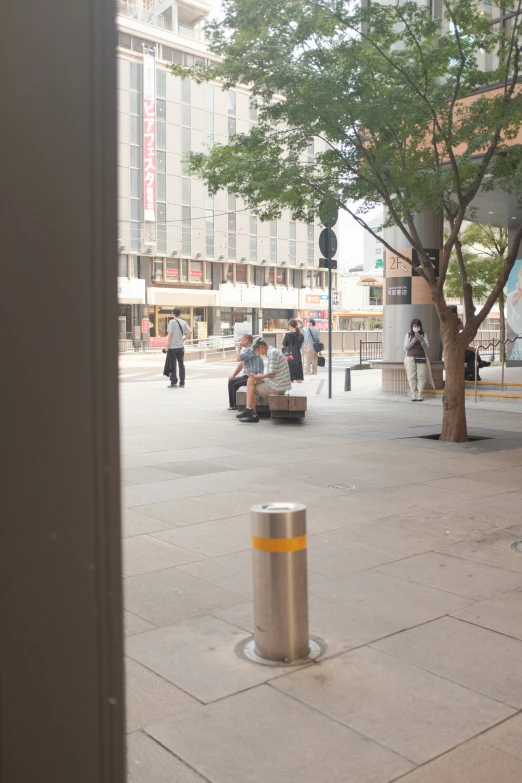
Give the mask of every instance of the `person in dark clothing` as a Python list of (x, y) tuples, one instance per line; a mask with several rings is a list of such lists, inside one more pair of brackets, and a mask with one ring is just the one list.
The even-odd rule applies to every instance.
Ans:
[(291, 319), (288, 324), (289, 330), (285, 336), (282, 348), (283, 355), (287, 358), (292, 382), (300, 383), (304, 380), (302, 358), (302, 349), (304, 338), (295, 319)]

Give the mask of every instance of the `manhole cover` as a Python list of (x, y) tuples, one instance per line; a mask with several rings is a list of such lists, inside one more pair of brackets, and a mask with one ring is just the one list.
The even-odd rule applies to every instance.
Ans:
[(350, 491), (356, 489), (356, 485), (338, 484), (332, 484), (334, 485), (329, 485), (328, 488), (331, 489), (343, 491)]
[(511, 545), (512, 549), (520, 553), (522, 553), (522, 541), (517, 541)]

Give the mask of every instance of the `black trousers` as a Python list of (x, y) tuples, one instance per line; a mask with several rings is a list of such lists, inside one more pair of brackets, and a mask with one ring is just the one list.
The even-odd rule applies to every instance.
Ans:
[[(466, 349), (465, 354), (465, 378), (468, 380), (475, 380), (475, 352)], [(478, 365), (477, 367), (477, 380), (480, 380), (480, 377), (478, 373)], [(480, 361), (480, 358), (477, 354), (477, 366)]]
[(243, 386), (247, 386), (248, 376), (246, 375), (241, 375), (228, 380), (228, 385), (229, 403), (230, 407), (235, 407), (237, 403), (236, 402), (236, 394), (238, 389)]
[(179, 381), (182, 386), (185, 382), (184, 348), (176, 348), (168, 350), (172, 361), (172, 370), (170, 376), (171, 384), (178, 384), (177, 371), (177, 366), (179, 366)]

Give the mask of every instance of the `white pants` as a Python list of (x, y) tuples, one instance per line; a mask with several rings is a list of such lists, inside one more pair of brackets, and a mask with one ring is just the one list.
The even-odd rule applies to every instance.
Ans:
[(421, 397), (426, 384), (428, 372), (426, 363), (415, 363), (414, 357), (409, 357), (407, 356), (404, 361), (408, 381), (411, 393), (413, 395), (417, 392)]

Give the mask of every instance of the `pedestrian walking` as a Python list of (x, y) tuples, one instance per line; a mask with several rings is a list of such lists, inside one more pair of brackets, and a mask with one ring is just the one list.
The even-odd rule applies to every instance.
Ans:
[(318, 359), (318, 352), (315, 347), (317, 343), (320, 343), (320, 333), (316, 326), (316, 322), (313, 318), (309, 318), (309, 325), (304, 336), (305, 370), (305, 375), (317, 375)]
[(178, 388), (178, 383), (177, 370), (179, 366), (179, 388), (185, 388), (185, 365), (184, 363), (185, 341), (192, 333), (192, 332), (187, 322), (180, 318), (181, 310), (174, 307), (173, 312), (174, 318), (169, 322), (167, 330), (167, 345), (164, 351), (167, 355), (163, 374), (170, 377), (170, 383), (168, 388)]
[(411, 393), (411, 401), (422, 401), (424, 389), (427, 381), (435, 389), (429, 361), (427, 353), (429, 346), (428, 338), (423, 329), (422, 322), (418, 319), (413, 319), (411, 323), (410, 330), (406, 335), (404, 343), (404, 347), (406, 354), (404, 362), (408, 381)]
[(304, 337), (301, 333), (297, 320), (291, 319), (288, 324), (289, 331), (286, 334), (283, 341), (282, 352), (287, 360), (292, 382), (302, 383), (304, 378), (303, 373), (303, 365), (301, 352), (304, 341)]
[(229, 406), (228, 410), (237, 410), (237, 406), (236, 395), (239, 388), (247, 385), (249, 376), (248, 373), (261, 374), (264, 372), (264, 366), (263, 359), (256, 354), (252, 347), (253, 337), (250, 333), (242, 336), (237, 348), (237, 352), (238, 364), (233, 375), (230, 376), (228, 382)]

